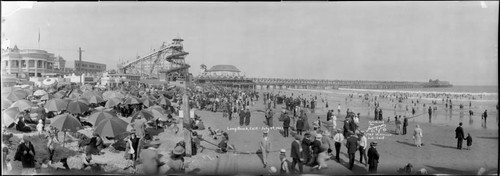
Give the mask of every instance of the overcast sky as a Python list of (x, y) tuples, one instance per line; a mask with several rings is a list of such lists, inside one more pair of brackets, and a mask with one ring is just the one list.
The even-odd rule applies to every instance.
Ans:
[(40, 28), (40, 48), (61, 56), (68, 60), (67, 67), (74, 67), (73, 60), (78, 59), (78, 46), (83, 48), (83, 60), (104, 63), (110, 68), (116, 68), (119, 59), (133, 59), (137, 54), (143, 55), (178, 36), (184, 39), (184, 49), (190, 53), (185, 59), (193, 67), (189, 70), (197, 76), (201, 63), (210, 67), (219, 64), (235, 65), (249, 77), (303, 78), (359, 80), (427, 81), (431, 79), (447, 80), (456, 85), (498, 85), (498, 2), (485, 2), (484, 7), (478, 1), (463, 2), (327, 2), (249, 3), (188, 3), (142, 2), (35, 3), (31, 9), (11, 10), (19, 6), (13, 2), (2, 2), (2, 15), (5, 20), (2, 24), (2, 40), (9, 39), (12, 46), (16, 45), (21, 49), (38, 48), (38, 32)]

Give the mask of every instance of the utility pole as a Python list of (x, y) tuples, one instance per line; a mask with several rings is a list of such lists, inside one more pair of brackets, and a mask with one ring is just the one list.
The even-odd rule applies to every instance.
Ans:
[(80, 78), (80, 82), (83, 86), (82, 78), (82, 74), (83, 75), (81, 71), (82, 58), (82, 54), (83, 50), (82, 51), (81, 47), (79, 47), (79, 58), (78, 71)]

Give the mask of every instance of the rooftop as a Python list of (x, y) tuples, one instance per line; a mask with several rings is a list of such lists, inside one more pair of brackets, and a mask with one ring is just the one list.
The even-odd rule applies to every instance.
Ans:
[(216, 65), (212, 67), (206, 72), (216, 72), (220, 71), (235, 72), (240, 72), (240, 70), (234, 66), (232, 65)]

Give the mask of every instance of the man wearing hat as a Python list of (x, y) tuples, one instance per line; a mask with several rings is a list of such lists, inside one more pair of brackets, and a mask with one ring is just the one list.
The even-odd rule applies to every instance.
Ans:
[(145, 136), (145, 131), (146, 125), (144, 121), (140, 115), (138, 115), (137, 118), (132, 125), (135, 130), (136, 136), (141, 139)]
[(363, 156), (365, 160), (365, 168), (367, 164), (367, 162), (366, 164), (367, 160), (366, 149), (368, 146), (366, 145), (368, 145), (366, 136), (365, 136), (363, 131), (360, 131), (359, 148), (360, 156), (360, 160), (359, 160), (362, 165), (363, 163)]
[(351, 171), (354, 165), (355, 155), (355, 154), (358, 149), (359, 143), (358, 139), (352, 131), (349, 131), (348, 134), (349, 134), (349, 138), (347, 140), (346, 146), (348, 151), (349, 159), (349, 168)]
[(144, 173), (147, 175), (155, 175), (159, 173), (159, 155), (157, 149), (160, 145), (161, 143), (158, 141), (153, 141), (145, 145), (147, 148), (143, 150), (142, 150), (141, 154), (142, 164), (143, 162)]
[(459, 128), (458, 126), (455, 131), (456, 135), (457, 143), (457, 149), (462, 150), (462, 144), (464, 137), (464, 132), (462, 126), (462, 122), (460, 122), (459, 124)]
[(313, 158), (311, 163), (309, 163), (307, 164), (316, 165), (317, 163), (317, 158), (320, 152), (322, 144), (322, 140), (323, 136), (320, 134), (316, 134), (315, 139), (312, 143), (311, 147), (313, 152)]
[(280, 170), (280, 174), (288, 174), (290, 173), (288, 165), (288, 160), (286, 158), (286, 151), (285, 149), (281, 149), (280, 151), (280, 155), (279, 158), (280, 156), (281, 165)]
[(291, 151), (290, 156), (292, 159), (292, 163), (291, 167), (295, 172), (295, 165), (298, 164), (300, 173), (302, 173), (303, 169), (302, 158), (302, 153), (301, 140), (301, 136), (297, 134), (293, 137), (296, 139), (292, 142), (291, 147)]
[(167, 174), (176, 173), (183, 173), (185, 169), (184, 160), (183, 156), (185, 151), (185, 149), (181, 146), (176, 146), (172, 152), (170, 159), (167, 164), (169, 167), (170, 168)]
[(287, 112), (285, 112), (284, 115), (283, 121), (284, 137), (288, 137), (289, 136), (289, 132), (290, 122), (291, 120)]
[(378, 141), (374, 141), (370, 143), (370, 148), (368, 150), (368, 158), (369, 172), (374, 173), (376, 173), (378, 165), (379, 155), (378, 151), (376, 150), (377, 142)]
[(340, 162), (339, 153), (340, 155), (340, 150), (342, 145), (341, 145), (344, 140), (344, 135), (342, 134), (340, 129), (337, 129), (337, 133), (335, 134), (334, 139), (335, 144), (336, 156), (335, 154), (337, 162)]
[(268, 159), (269, 152), (271, 148), (271, 141), (268, 136), (268, 131), (264, 131), (263, 134), (263, 138), (260, 143), (260, 147), (262, 154), (264, 164), (264, 168), (267, 167)]
[(250, 122), (250, 120), (251, 114), (248, 106), (247, 106), (245, 111), (244, 113), (245, 125), (248, 126)]

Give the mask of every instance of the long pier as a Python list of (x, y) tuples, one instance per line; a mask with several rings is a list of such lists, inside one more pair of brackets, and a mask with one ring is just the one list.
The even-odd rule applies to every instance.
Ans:
[(272, 78), (248, 78), (255, 83), (255, 88), (258, 89), (337, 89), (341, 88), (360, 89), (403, 89), (418, 88), (429, 87), (429, 82), (415, 82), (393, 81), (374, 81), (352, 80), (331, 80), (309, 79), (294, 79)]

